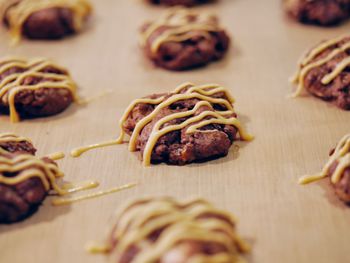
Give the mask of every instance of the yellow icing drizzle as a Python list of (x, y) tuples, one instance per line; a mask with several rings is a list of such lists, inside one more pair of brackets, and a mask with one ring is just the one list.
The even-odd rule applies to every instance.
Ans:
[(332, 72), (324, 76), (322, 80), (321, 81), (324, 85), (328, 84), (332, 81), (344, 70), (350, 65), (350, 57), (347, 57), (347, 58), (340, 62), (335, 68)]
[(27, 142), (32, 143), (30, 139), (24, 137), (18, 136), (12, 133), (1, 133), (0, 136), (0, 143), (15, 142)]
[(87, 17), (92, 11), (92, 6), (88, 0), (23, 0), (19, 1), (15, 0), (4, 0), (0, 1), (0, 5), (2, 18), (5, 14), (8, 19), (10, 33), (12, 37), (14, 43), (17, 43), (21, 38), (22, 29), (24, 24), (27, 20), (29, 16), (36, 12), (44, 9), (55, 8), (65, 8), (71, 10), (73, 13), (73, 26), (75, 31), (77, 32), (81, 30), (83, 26), (83, 23)]
[[(175, 113), (164, 117), (156, 122), (150, 135), (143, 153), (143, 164), (146, 166), (150, 165), (152, 152), (159, 138), (164, 135), (173, 131), (182, 129), (189, 126), (186, 133), (205, 132), (211, 132), (207, 130), (203, 131), (198, 129), (210, 124), (222, 124), (235, 126), (238, 130), (241, 140), (251, 141), (253, 137), (245, 132), (240, 122), (234, 115), (235, 114), (232, 103), (235, 101), (227, 89), (216, 84), (210, 84), (199, 86), (189, 83), (184, 83), (175, 89), (171, 95), (167, 97), (163, 96), (153, 99), (149, 98), (137, 99), (131, 103), (124, 113), (119, 123), (121, 133), (118, 139), (112, 141), (90, 145), (72, 150), (71, 155), (76, 158), (88, 150), (122, 143), (124, 139), (125, 133), (123, 126), (128, 117), (136, 105), (141, 104), (148, 104), (155, 105), (153, 111), (138, 122), (132, 132), (129, 142), (129, 151), (135, 151), (138, 137), (143, 128), (155, 118), (160, 111), (174, 103), (181, 101), (195, 98), (199, 100), (193, 109), (188, 111)], [(167, 122), (185, 117), (189, 118), (180, 124), (167, 126), (162, 128)], [(228, 110), (222, 111), (217, 111), (213, 109), (213, 104), (219, 104), (224, 106)], [(196, 112), (201, 107), (207, 107), (211, 110), (205, 110), (198, 115), (194, 116)], [(213, 97), (217, 94), (224, 94), (228, 99)]]
[[(22, 60), (18, 58), (11, 59), (7, 59), (0, 61), (0, 74), (4, 73), (13, 68), (19, 68), (24, 72), (10, 74), (0, 81), (0, 99), (2, 103), (9, 106), (10, 118), (12, 122), (18, 122), (20, 118), (16, 108), (15, 98), (17, 94), (24, 90), (36, 90), (44, 88), (51, 89), (64, 89), (69, 90), (75, 100), (77, 100), (77, 88), (75, 83), (65, 69), (46, 59), (35, 59), (28, 61)], [(46, 79), (45, 80), (33, 85), (26, 85), (24, 80), (32, 78)], [(49, 67), (57, 69), (65, 73), (64, 74), (46, 73), (42, 71)]]
[(62, 188), (66, 190), (69, 193), (73, 193), (81, 191), (84, 191), (90, 189), (96, 188), (100, 185), (99, 182), (93, 181), (85, 181), (87, 182), (82, 182), (77, 184), (69, 183), (67, 183), (63, 184)]
[[(12, 158), (5, 155), (8, 153), (0, 148), (0, 184), (11, 185), (16, 185), (29, 179), (34, 178), (38, 178), (42, 183), (46, 191), (54, 190), (56, 195), (57, 194), (61, 196), (98, 187), (100, 183), (92, 181), (83, 182), (78, 184), (70, 184), (72, 183), (64, 184), (62, 187), (58, 185), (57, 180), (63, 177), (64, 175), (55, 164), (48, 163), (34, 156), (26, 154), (22, 154)], [(123, 186), (110, 189), (105, 191), (101, 191), (82, 196), (69, 198), (60, 198), (52, 200), (52, 204), (56, 206), (69, 204), (80, 201), (99, 197), (105, 195), (122, 191), (123, 190), (128, 189), (137, 185), (136, 183), (132, 183)], [(3, 175), (7, 173), (17, 173), (17, 175), (13, 177), (7, 177)]]
[(344, 39), (344, 36), (341, 36), (339, 37), (325, 41), (321, 43), (316, 47), (309, 52), (301, 62), (300, 64), (304, 66), (307, 64), (326, 49), (332, 46), (337, 44), (339, 42)]
[(48, 154), (50, 155), (46, 156), (52, 160), (59, 160), (65, 158), (65, 154), (62, 152), (54, 152), (56, 153)]
[(79, 148), (73, 149), (71, 152), (71, 156), (74, 157), (79, 157), (84, 153), (90, 150), (104, 147), (109, 146), (117, 145), (122, 143), (123, 142), (118, 139), (116, 140), (114, 140), (106, 142), (94, 144)]
[(179, 101), (189, 99), (197, 99), (209, 101), (210, 103), (217, 104), (222, 104), (226, 106), (229, 110), (233, 110), (232, 106), (227, 100), (223, 99), (218, 99), (207, 96), (202, 95), (196, 92), (195, 93), (185, 94), (176, 94), (172, 96), (168, 99), (164, 101), (157, 106), (152, 113), (143, 118), (140, 122), (137, 123), (134, 129), (130, 139), (129, 148), (130, 151), (135, 151), (136, 149), (136, 143), (140, 133), (145, 126), (150, 122), (151, 122), (156, 115), (164, 108), (171, 105), (172, 104)]
[[(187, 262), (208, 262), (215, 263), (230, 262), (234, 263), (239, 262), (245, 262), (241, 254), (247, 252), (251, 249), (240, 237), (236, 232), (235, 220), (231, 214), (217, 209), (207, 202), (203, 200), (198, 200), (182, 203), (178, 203), (169, 198), (160, 198), (156, 199), (145, 199), (135, 202), (122, 211), (118, 216), (110, 238), (118, 243), (114, 248), (109, 242), (104, 246), (100, 246), (95, 249), (91, 246), (89, 251), (107, 253), (111, 253), (114, 262), (117, 262), (126, 252), (130, 246), (135, 245), (140, 248), (133, 259), (132, 263), (154, 262), (158, 262), (169, 252), (170, 252), (183, 242), (190, 241), (204, 243), (214, 243), (224, 247), (226, 251), (210, 255), (198, 253), (189, 257)], [(154, 241), (149, 240), (149, 235), (165, 227), (166, 228), (158, 239)]]
[[(291, 80), (294, 83), (298, 85), (293, 97), (296, 97), (300, 95), (304, 89), (304, 83), (306, 75), (312, 70), (325, 64), (335, 58), (340, 54), (350, 49), (350, 42), (348, 41), (343, 43), (338, 47), (333, 50), (326, 56), (315, 61), (313, 61), (317, 56), (329, 48), (335, 45), (340, 44), (346, 37), (342, 36), (334, 39), (329, 40), (320, 44), (311, 50), (299, 64), (299, 68), (296, 74)], [(321, 82), (323, 85), (327, 85), (330, 83), (350, 65), (350, 58), (346, 57), (341, 61), (338, 64), (333, 70), (322, 78)]]
[[(119, 187), (115, 187), (107, 190), (97, 192), (81, 196), (69, 198), (62, 198), (53, 200), (52, 203), (54, 206), (58, 206), (71, 204), (77, 202), (78, 202), (89, 199), (100, 197), (105, 195), (119, 192), (137, 186), (137, 183), (130, 183)], [(85, 187), (84, 190), (86, 189)]]
[(150, 49), (152, 53), (156, 53), (162, 44), (168, 42), (180, 42), (185, 41), (196, 35), (196, 36), (200, 35), (206, 38), (210, 37), (210, 32), (217, 32), (222, 30), (218, 23), (216, 18), (212, 15), (207, 13), (198, 13), (191, 10), (184, 8), (171, 8), (163, 15), (157, 20), (153, 21), (144, 32), (141, 33), (141, 45), (145, 46), (152, 35), (156, 31), (161, 28), (164, 28), (163, 32), (152, 41)]
[(332, 165), (336, 162), (338, 163), (336, 168), (331, 177), (331, 182), (334, 184), (338, 183), (341, 179), (342, 175), (343, 175), (345, 170), (350, 167), (350, 134), (346, 134), (340, 141), (337, 145), (333, 153), (326, 164), (323, 168), (320, 174), (309, 176), (305, 176), (299, 179), (299, 184), (307, 184), (324, 178), (330, 175), (330, 169)]
[[(64, 195), (68, 193), (68, 192), (60, 187), (57, 183), (57, 179), (63, 177), (63, 173), (59, 170), (57, 166), (51, 163), (48, 163), (34, 156), (27, 154), (23, 154), (16, 156), (12, 158), (1, 154), (0, 157), (0, 183), (8, 185), (15, 185), (31, 178), (36, 178), (40, 179), (45, 188), (46, 191), (53, 190), (60, 195)], [(5, 173), (17, 173), (16, 177), (7, 177), (3, 175)]]
[[(61, 196), (70, 194), (95, 188), (99, 186), (99, 182), (93, 181), (87, 181), (79, 183), (64, 183), (60, 186), (58, 182), (59, 179), (64, 177), (64, 175), (54, 163), (47, 162), (34, 156), (35, 155), (25, 154), (13, 155), (4, 149), (0, 147), (0, 184), (11, 186), (13, 186), (32, 178), (36, 178), (40, 180), (48, 194), (51, 190), (55, 191), (51, 194), (57, 194)], [(59, 198), (52, 201), (52, 204), (56, 206), (61, 205), (65, 205), (84, 200), (98, 197), (128, 189), (137, 185), (137, 183), (130, 183), (119, 187), (115, 187), (108, 190), (96, 192), (82, 196), (67, 198)], [(0, 143), (29, 141), (29, 139), (10, 133), (0, 134)], [(64, 154), (60, 152), (49, 155), (48, 158), (53, 159), (60, 159)], [(10, 173), (17, 174), (14, 176), (5, 176)]]
[(90, 242), (85, 248), (87, 252), (91, 253), (92, 254), (105, 254), (109, 253), (110, 249), (111, 249), (110, 246), (104, 244), (100, 244), (96, 242)]
[(151, 99), (145, 98), (136, 100), (131, 103), (125, 111), (122, 118), (120, 119), (119, 124), (120, 132), (120, 136), (115, 140), (94, 144), (79, 148), (73, 149), (71, 152), (71, 156), (74, 157), (78, 157), (82, 155), (84, 153), (90, 150), (104, 147), (109, 146), (117, 145), (123, 143), (125, 133), (123, 130), (123, 125), (130, 113), (136, 105), (140, 103), (151, 104), (155, 105), (160, 103), (164, 98), (165, 97), (161, 97), (156, 99)]

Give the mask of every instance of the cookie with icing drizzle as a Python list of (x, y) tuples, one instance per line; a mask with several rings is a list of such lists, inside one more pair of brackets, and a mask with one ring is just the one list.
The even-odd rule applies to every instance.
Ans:
[(324, 178), (329, 177), (332, 184), (339, 199), (346, 203), (350, 204), (350, 134), (347, 134), (342, 138), (334, 149), (330, 153), (330, 157), (328, 161), (322, 170), (320, 174), (302, 177), (299, 182), (301, 184), (305, 184), (313, 182)]
[(151, 198), (149, 199), (142, 199), (134, 202), (128, 206), (116, 217), (114, 226), (107, 243), (105, 252), (110, 254), (111, 262), (122, 263), (158, 262), (167, 263), (174, 262), (181, 263), (196, 262), (200, 263), (204, 262), (221, 263), (221, 262), (240, 263), (246, 262), (242, 254), (249, 252), (249, 247), (240, 237), (237, 233), (235, 220), (230, 213), (218, 209), (206, 201), (200, 199), (181, 203), (171, 198)]
[(254, 138), (245, 132), (233, 108), (233, 99), (228, 89), (216, 84), (210, 84), (198, 86), (190, 83), (185, 83), (176, 88), (173, 92), (165, 94), (156, 94), (133, 101), (125, 111), (120, 121), (121, 136), (116, 140), (109, 142), (96, 144), (72, 150), (72, 156), (77, 157), (91, 149), (122, 143), (126, 135), (130, 135), (129, 151), (140, 151), (145, 166), (155, 163), (163, 162), (176, 165), (182, 165), (194, 162), (202, 162), (227, 155), (228, 151), (235, 140), (250, 140)]
[(180, 5), (187, 6), (189, 7), (206, 3), (216, 1), (214, 0), (145, 0), (153, 4), (164, 5), (169, 6), (173, 6)]
[(297, 72), (291, 81), (297, 85), (297, 89), (294, 96), (300, 95), (304, 89), (313, 95), (323, 100), (328, 101), (345, 110), (350, 110), (350, 36), (343, 36), (321, 42), (309, 51), (300, 61)]
[(56, 185), (55, 180), (63, 175), (54, 162), (48, 158), (41, 159), (34, 156), (36, 150), (29, 139), (8, 133), (0, 134), (0, 223), (12, 223), (17, 222), (26, 218), (33, 214), (38, 208), (46, 197), (49, 191), (53, 189), (63, 191)]
[(158, 66), (170, 70), (185, 70), (206, 65), (211, 62), (221, 59), (227, 53), (230, 43), (230, 39), (227, 33), (220, 25), (216, 16), (202, 12), (202, 13), (183, 8), (172, 8), (156, 20), (145, 24), (141, 31), (141, 45), (147, 57)]
[(14, 42), (17, 42), (21, 39), (22, 35), (31, 39), (59, 39), (82, 30), (87, 18), (90, 16), (92, 9), (91, 5), (88, 0), (13, 0), (0, 0), (0, 16), (4, 24), (8, 27)]
[(350, 17), (350, 0), (284, 0), (285, 9), (288, 14), (296, 20), (302, 23), (309, 24), (314, 24), (322, 26), (329, 26), (336, 25), (344, 21)]
[(65, 110), (76, 98), (76, 84), (70, 76), (67, 70), (47, 59), (33, 59), (29, 60), (18, 58), (0, 59), (0, 112), (10, 115), (11, 122), (15, 122), (19, 121), (21, 117), (26, 118), (41, 117), (55, 115)]
[(17, 222), (25, 219), (37, 211), (39, 207), (48, 194), (61, 196), (51, 201), (53, 206), (69, 205), (73, 203), (103, 196), (129, 189), (138, 185), (137, 181), (123, 185), (78, 196), (70, 196), (74, 193), (95, 188), (99, 186), (98, 181), (87, 181), (78, 183), (62, 182), (64, 175), (57, 164), (53, 161), (64, 158), (64, 153), (60, 152), (54, 153), (46, 157), (40, 158), (35, 156), (36, 150), (29, 139), (10, 133), (2, 133), (0, 136), (0, 224), (7, 224)]

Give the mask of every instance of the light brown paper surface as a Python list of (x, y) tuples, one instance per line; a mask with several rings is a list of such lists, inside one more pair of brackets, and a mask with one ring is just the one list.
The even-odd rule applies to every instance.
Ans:
[(183, 72), (171, 72), (154, 68), (143, 56), (138, 47), (138, 28), (143, 22), (160, 14), (164, 8), (151, 7), (137, 0), (95, 0), (95, 13), (88, 29), (78, 36), (57, 42), (47, 42), (23, 41), (18, 47), (9, 47), (9, 35), (4, 29), (0, 30), (0, 55), (47, 56), (69, 68), (75, 80), (79, 83), (81, 96), (89, 97), (111, 90), (110, 94), (91, 102), (85, 107), (74, 106), (56, 117), (26, 121), (12, 125), (7, 116), (0, 116), (0, 132), (7, 131), (30, 137), (39, 150), (38, 154), (43, 155), (62, 150), (67, 153), (74, 147), (111, 139), (118, 136), (118, 119), (131, 100), (148, 94), (173, 90), (179, 84), (189, 81), (199, 84), (218, 83), (229, 88), (236, 99), (236, 107), (239, 117), (256, 139), (250, 143), (236, 143), (242, 147), (237, 154), (232, 146), (229, 156), (211, 162), (180, 167), (161, 165), (144, 168), (135, 154), (128, 152), (126, 145), (112, 147), (90, 152), (78, 159), (68, 157), (58, 163), (66, 175), (66, 179), (73, 182), (90, 179), (100, 180), (102, 189), (136, 181), (140, 182), (138, 187), (119, 193), (65, 207), (51, 207), (49, 198), (36, 214), (24, 222), (8, 226), (0, 225), (0, 263), (18, 263), (105, 262), (104, 256), (93, 256), (86, 253), (83, 248), (88, 241), (103, 239), (113, 218), (114, 211), (127, 200), (150, 195), (170, 195), (181, 199), (199, 196), (209, 199), (219, 207), (233, 212), (239, 220), (238, 230), (253, 246), (250, 262), (310, 263), (350, 262), (349, 244), (350, 240), (350, 209), (337, 200), (327, 183), (323, 182), (301, 187), (296, 182), (300, 175), (318, 172), (326, 161), (328, 152), (349, 129), (349, 113), (309, 96), (293, 99), (286, 99), (292, 91), (287, 79), (293, 74), (298, 59), (305, 50), (322, 39), (334, 37), (349, 31), (350, 23), (337, 28), (325, 29), (299, 25), (286, 19), (277, 0), (223, 0), (219, 3), (198, 8), (217, 12), (233, 38), (232, 48), (224, 60), (199, 70)]

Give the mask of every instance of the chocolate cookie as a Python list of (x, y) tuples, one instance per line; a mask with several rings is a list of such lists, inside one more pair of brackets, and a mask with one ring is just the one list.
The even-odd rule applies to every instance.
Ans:
[(303, 184), (309, 183), (326, 177), (329, 177), (332, 184), (339, 199), (349, 204), (350, 204), (350, 134), (346, 134), (340, 141), (337, 145), (336, 148), (331, 151), (329, 160), (328, 161), (319, 175), (311, 176), (306, 176), (300, 179), (300, 183)]
[(193, 68), (203, 66), (213, 61), (221, 59), (225, 54), (229, 48), (230, 40), (225, 30), (219, 25), (217, 17), (206, 13), (199, 13), (182, 8), (172, 8), (158, 19), (152, 22), (145, 24), (141, 31), (141, 45), (147, 57), (151, 60), (158, 66), (170, 70), (184, 70)]
[(71, 34), (81, 31), (84, 25), (85, 20), (88, 18), (92, 10), (92, 8), (88, 0), (14, 0), (8, 0), (0, 2), (0, 16), (5, 24), (9, 29), (14, 41), (19, 41), (22, 35), (23, 35), (31, 39), (58, 39)]
[(14, 134), (10, 133), (2, 133), (4, 134), (0, 134), (0, 149), (2, 149), (8, 152), (13, 153), (25, 153), (33, 155), (35, 155), (36, 151), (37, 151), (30, 140), (27, 138), (18, 136)]
[(180, 5), (187, 6), (189, 7), (206, 3), (214, 1), (215, 0), (145, 0), (153, 4), (163, 5), (172, 6)]
[(76, 85), (70, 76), (67, 70), (46, 59), (35, 59), (27, 61), (23, 59), (12, 58), (10, 59), (0, 60), (0, 112), (10, 115), (11, 121), (15, 122), (19, 121), (20, 117), (28, 118), (48, 116), (57, 114), (65, 110), (73, 101), (76, 97)]
[(233, 263), (244, 262), (243, 258), (243, 254), (249, 251), (249, 247), (238, 235), (236, 229), (236, 223), (231, 214), (227, 212), (219, 210), (204, 200), (195, 200), (190, 202), (180, 203), (170, 198), (155, 198), (153, 199), (142, 199), (135, 202), (130, 205), (120, 213), (117, 217), (107, 245), (111, 258), (111, 262), (120, 263), (159, 262), (165, 263), (208, 262), (228, 262)]
[(137, 183), (131, 183), (118, 187), (114, 187), (110, 189), (75, 197), (70, 195), (77, 192), (87, 190), (98, 187), (99, 183), (95, 181), (90, 181), (74, 184), (70, 182), (65, 183), (61, 182), (64, 176), (54, 161), (63, 158), (64, 154), (60, 152), (52, 154), (47, 157), (39, 158), (35, 157), (36, 150), (29, 139), (9, 133), (4, 133), (0, 135), (0, 224), (5, 223), (13, 223), (25, 219), (37, 211), (37, 210), (48, 194), (62, 196), (69, 196), (64, 198), (57, 198), (52, 201), (52, 205), (56, 206), (67, 205), (84, 200), (98, 197), (128, 189), (137, 185)]
[(47, 158), (40, 159), (33, 156), (36, 150), (28, 139), (10, 134), (0, 134), (0, 223), (12, 223), (17, 222), (26, 218), (35, 212), (44, 200), (50, 190), (61, 191), (55, 183), (55, 178), (62, 177), (63, 174), (59, 170), (56, 164), (51, 159)]
[(315, 24), (323, 26), (329, 26), (338, 24), (343, 21), (350, 17), (350, 0), (284, 0), (285, 9), (292, 17), (302, 23), (311, 24)]
[(233, 99), (226, 88), (213, 84), (198, 86), (189, 83), (185, 83), (170, 93), (153, 95), (133, 101), (126, 110), (120, 121), (120, 125), (122, 132), (118, 140), (110, 142), (79, 148), (72, 151), (72, 156), (77, 157), (88, 150), (109, 145), (122, 143), (125, 134), (130, 134), (129, 151), (140, 151), (145, 166), (155, 163), (165, 162), (169, 164), (180, 165), (213, 159), (227, 155), (230, 147), (236, 139), (251, 140), (252, 136), (245, 133), (233, 108)]
[(328, 101), (345, 110), (350, 110), (350, 36), (343, 36), (337, 38), (322, 42), (307, 53), (302, 59), (297, 73), (293, 80), (293, 82), (299, 86), (294, 96), (300, 95), (304, 88), (313, 95), (326, 101)]

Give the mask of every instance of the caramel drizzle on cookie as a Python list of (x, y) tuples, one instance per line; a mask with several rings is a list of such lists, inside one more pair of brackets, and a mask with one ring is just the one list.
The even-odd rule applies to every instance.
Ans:
[[(350, 42), (344, 40), (347, 37), (341, 36), (321, 43), (314, 48), (303, 58), (299, 64), (299, 68), (295, 76), (291, 79), (292, 83), (297, 84), (297, 89), (293, 95), (293, 97), (297, 97), (301, 94), (305, 87), (305, 79), (308, 73), (315, 68), (320, 67), (326, 64), (339, 55), (349, 50), (350, 48)], [(350, 57), (348, 56), (338, 63), (330, 73), (327, 73), (321, 80), (322, 85), (328, 85), (350, 65)], [(334, 46), (338, 46), (323, 58), (316, 59), (321, 53)], [(344, 42), (345, 43), (340, 44), (343, 40)]]
[(33, 143), (28, 138), (16, 135), (17, 134), (9, 133), (4, 133), (0, 134), (0, 143), (17, 142), (26, 142)]
[[(21, 154), (17, 156), (12, 157), (8, 157), (6, 154), (7, 152), (0, 148), (0, 183), (8, 185), (15, 185), (31, 178), (38, 178), (42, 183), (46, 191), (53, 190), (59, 195), (63, 195), (69, 193), (57, 185), (56, 181), (58, 178), (62, 178), (64, 175), (58, 168), (55, 164), (48, 163), (32, 155), (28, 154)], [(16, 177), (9, 177), (2, 175), (8, 173), (17, 173)]]
[(302, 177), (299, 181), (300, 184), (307, 184), (324, 178), (330, 175), (330, 170), (334, 163), (337, 163), (337, 166), (331, 177), (331, 182), (334, 184), (338, 183), (341, 179), (346, 169), (350, 168), (350, 134), (347, 134), (340, 140), (326, 164), (323, 168), (320, 174)]
[[(240, 122), (234, 115), (233, 105), (234, 100), (229, 91), (225, 88), (215, 84), (210, 84), (199, 86), (189, 83), (185, 83), (175, 89), (171, 96), (152, 99), (148, 98), (138, 99), (134, 100), (126, 110), (123, 115), (119, 123), (121, 132), (119, 138), (113, 141), (97, 144), (75, 149), (71, 153), (72, 157), (77, 157), (88, 150), (122, 143), (126, 134), (123, 129), (124, 123), (133, 109), (136, 105), (146, 103), (156, 105), (153, 111), (138, 122), (135, 127), (131, 135), (129, 142), (129, 151), (136, 151), (137, 141), (140, 134), (143, 128), (154, 119), (160, 111), (174, 103), (184, 100), (193, 99), (199, 99), (194, 108), (187, 111), (175, 113), (164, 117), (156, 122), (150, 134), (143, 153), (143, 166), (150, 166), (152, 152), (159, 138), (164, 135), (170, 132), (182, 129), (189, 126), (186, 131), (187, 134), (192, 134), (196, 132), (211, 132), (216, 130), (199, 130), (204, 126), (212, 124), (218, 124), (231, 125), (237, 128), (240, 136), (240, 140), (251, 141), (253, 137), (245, 132)], [(164, 124), (169, 123), (171, 120), (188, 117), (185, 121), (180, 124), (164, 126)], [(213, 105), (218, 104), (224, 105), (227, 110), (223, 111), (214, 110)], [(207, 106), (211, 110), (206, 110), (195, 116), (196, 111), (202, 106)], [(224, 93), (227, 99), (214, 97), (212, 96), (219, 93)]]
[[(55, 194), (62, 196), (99, 187), (99, 182), (95, 181), (88, 181), (77, 183), (62, 183), (60, 187), (58, 180), (63, 178), (64, 176), (63, 172), (53, 163), (47, 162), (42, 159), (38, 158), (33, 155), (23, 153), (16, 155), (11, 154), (0, 146), (0, 184), (11, 186), (13, 186), (32, 178), (38, 178), (48, 193), (53, 190)], [(65, 205), (110, 194), (115, 193), (137, 186), (139, 184), (135, 182), (112, 188), (75, 197), (59, 198), (53, 200), (51, 205), (58, 206)], [(13, 142), (32, 142), (27, 138), (10, 133), (2, 133), (0, 136), (0, 143)], [(63, 153), (55, 153), (48, 157), (53, 160), (55, 156), (61, 157)], [(16, 176), (4, 176), (10, 173), (16, 174)]]
[[(58, 179), (65, 177), (56, 164), (46, 162), (32, 155), (27, 154), (23, 154), (13, 157), (7, 156), (7, 152), (0, 148), (0, 184), (3, 184), (13, 186), (32, 178), (38, 178), (42, 183), (47, 192), (54, 191), (54, 193), (60, 196), (65, 196), (76, 192), (83, 191), (95, 188), (99, 186), (99, 183), (94, 181), (88, 181), (76, 184), (66, 184), (61, 187), (58, 183)], [(66, 205), (85, 200), (95, 198), (114, 193), (131, 188), (137, 185), (137, 183), (131, 183), (129, 184), (105, 190), (76, 197), (63, 198), (59, 198), (52, 200), (52, 205), (57, 206)], [(16, 173), (17, 175), (13, 177), (8, 177), (3, 174)]]
[[(83, 191), (95, 188), (99, 186), (99, 183), (94, 181), (88, 181), (76, 184), (66, 184), (61, 187), (57, 182), (57, 180), (64, 177), (64, 175), (55, 164), (46, 162), (32, 155), (27, 154), (23, 154), (13, 157), (6, 156), (7, 152), (0, 148), (0, 184), (3, 184), (13, 186), (32, 178), (38, 178), (42, 183), (46, 191), (48, 192), (52, 190), (60, 196), (65, 196), (76, 192)], [(114, 193), (131, 188), (137, 185), (137, 183), (133, 183), (122, 186), (109, 189), (76, 197), (64, 198), (59, 198), (52, 200), (52, 205), (57, 206), (65, 205), (89, 199), (95, 198)], [(16, 173), (17, 175), (13, 177), (8, 177), (3, 174)]]
[[(29, 61), (17, 58), (12, 58), (8, 59), (0, 60), (0, 75), (14, 68), (18, 68), (24, 72), (11, 73), (0, 81), (0, 99), (2, 103), (9, 106), (10, 118), (11, 122), (18, 122), (20, 118), (17, 110), (15, 101), (16, 95), (25, 90), (52, 89), (64, 89), (69, 90), (75, 100), (77, 100), (77, 88), (75, 83), (67, 72), (68, 71), (47, 59), (33, 59)], [(25, 85), (26, 79), (33, 77), (42, 79), (42, 81), (36, 84)], [(49, 67), (60, 70), (63, 74), (50, 73), (42, 72)]]
[(198, 13), (188, 9), (179, 7), (170, 9), (157, 20), (153, 21), (144, 32), (141, 33), (141, 45), (145, 46), (154, 33), (163, 27), (163, 32), (155, 38), (152, 38), (152, 42), (150, 45), (151, 53), (156, 53), (162, 44), (168, 42), (182, 42), (191, 39), (194, 35), (198, 36), (199, 35), (206, 38), (210, 38), (210, 32), (218, 32), (222, 30), (217, 21), (216, 17), (207, 13)]
[[(22, 153), (14, 156), (2, 148), (0, 146), (0, 183), (8, 185), (15, 185), (31, 178), (38, 178), (42, 183), (46, 191), (54, 190), (59, 195), (65, 195), (77, 191), (84, 190), (96, 187), (97, 182), (86, 182), (77, 186), (69, 185), (71, 186), (60, 187), (57, 183), (57, 179), (65, 177), (64, 175), (55, 164), (47, 162), (30, 154), (26, 154)], [(12, 133), (2, 133), (0, 136), (0, 143), (13, 142), (31, 142), (28, 138), (19, 136)], [(7, 173), (14, 173), (18, 175), (12, 177), (4, 176)]]
[[(32, 144), (32, 141), (28, 138), (16, 135), (17, 134), (9, 133), (4, 133), (0, 134), (0, 143), (19, 142), (27, 142), (31, 144)], [(64, 158), (65, 156), (66, 155), (62, 152), (56, 152), (46, 156), (52, 160), (59, 160)], [(0, 146), (1, 148), (1, 144)]]
[[(117, 218), (111, 234), (111, 240), (118, 241), (116, 246), (107, 242), (105, 249), (90, 247), (89, 251), (98, 252), (112, 253), (113, 259), (118, 261), (128, 250), (132, 246), (136, 246), (138, 250), (132, 262), (136, 263), (151, 262), (158, 262), (165, 254), (173, 249), (182, 241), (191, 241), (201, 243), (215, 243), (226, 250), (212, 255), (198, 253), (188, 258), (188, 262), (210, 262), (214, 263), (227, 262), (245, 262), (241, 254), (248, 252), (250, 248), (241, 238), (236, 231), (236, 224), (235, 220), (231, 214), (227, 212), (219, 210), (206, 201), (200, 199), (182, 203), (179, 203), (170, 198), (159, 198), (157, 199), (142, 199), (133, 203), (121, 212)], [(156, 233), (164, 229), (162, 233), (156, 241), (150, 241), (149, 237), (152, 233)]]
[(6, 16), (8, 20), (10, 33), (12, 37), (14, 43), (20, 42), (23, 25), (32, 14), (38, 11), (51, 8), (63, 8), (71, 10), (73, 14), (73, 26), (75, 31), (77, 32), (81, 30), (85, 19), (92, 11), (92, 6), (88, 0), (23, 0), (4, 0), (2, 4), (0, 0), (2, 17)]

